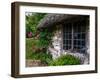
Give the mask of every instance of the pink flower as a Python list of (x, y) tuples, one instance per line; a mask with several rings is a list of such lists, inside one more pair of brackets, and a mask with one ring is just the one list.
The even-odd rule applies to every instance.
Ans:
[(32, 38), (32, 32), (28, 32), (27, 35), (28, 33), (28, 38)]

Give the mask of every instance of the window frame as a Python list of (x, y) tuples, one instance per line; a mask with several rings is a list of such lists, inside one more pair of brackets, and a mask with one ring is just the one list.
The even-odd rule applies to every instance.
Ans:
[[(88, 27), (86, 22), (84, 26), (85, 28), (83, 28), (84, 29), (84, 31), (80, 31), (80, 32), (78, 32), (78, 29), (80, 27), (80, 29), (82, 29), (83, 24), (78, 24), (79, 25), (74, 27), (74, 25), (77, 25), (78, 21), (77, 22), (69, 22), (69, 23), (66, 23), (62, 25), (63, 26), (62, 33), (63, 35), (62, 35), (63, 37), (62, 37), (62, 43), (63, 45), (62, 45), (62, 49), (64, 49), (65, 51), (79, 52), (79, 53), (84, 53), (82, 52), (82, 49), (81, 49), (84, 45), (85, 51), (84, 52), (86, 53), (86, 35), (87, 35), (86, 30), (87, 29), (86, 27)], [(74, 34), (80, 34), (80, 38), (76, 39), (74, 38)], [(65, 34), (67, 35), (71, 34), (71, 39), (69, 39), (69, 37), (67, 37), (68, 39), (66, 39)], [(71, 27), (71, 32), (65, 30), (69, 27)], [(75, 51), (75, 47), (77, 47), (78, 51)], [(77, 29), (77, 32), (75, 32), (75, 27), (78, 27), (76, 28)], [(82, 38), (83, 36), (82, 36), (84, 34), (85, 36), (84, 39)], [(75, 43), (75, 40), (77, 41), (76, 45), (73, 44)], [(69, 40), (71, 40), (71, 43), (69, 44), (68, 42), (69, 42)], [(70, 26), (67, 26), (68, 24), (71, 24)], [(81, 21), (81, 23), (84, 21)], [(79, 45), (79, 42), (80, 42), (80, 45)], [(85, 44), (82, 43), (85, 42)], [(80, 49), (78, 49), (79, 47)], [(66, 32), (68, 32), (66, 33)], [(66, 42), (67, 41), (67, 43)], [(64, 43), (65, 43), (65, 44)], [(67, 43), (68, 43), (68, 44)]]

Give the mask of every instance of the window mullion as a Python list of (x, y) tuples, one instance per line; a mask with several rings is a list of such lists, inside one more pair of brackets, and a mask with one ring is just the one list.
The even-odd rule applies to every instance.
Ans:
[(71, 45), (71, 50), (73, 50), (74, 46), (74, 33), (73, 24), (72, 22), (71, 28), (72, 26), (72, 31), (71, 32), (72, 36)]

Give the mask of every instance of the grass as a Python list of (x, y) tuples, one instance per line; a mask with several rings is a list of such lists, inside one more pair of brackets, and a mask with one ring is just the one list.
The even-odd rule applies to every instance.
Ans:
[(26, 38), (26, 59), (31, 59), (31, 56), (33, 52), (32, 47), (34, 44), (35, 40), (32, 38)]

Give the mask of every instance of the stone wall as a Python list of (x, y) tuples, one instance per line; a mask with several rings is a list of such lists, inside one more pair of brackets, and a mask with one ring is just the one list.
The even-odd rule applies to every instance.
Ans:
[(48, 47), (50, 48), (48, 49), (51, 54), (53, 58), (54, 59), (55, 59), (61, 55), (62, 51), (61, 47), (62, 43), (62, 29), (60, 25), (55, 27), (57, 27), (57, 28), (54, 33), (54, 35), (52, 39), (52, 45)]

